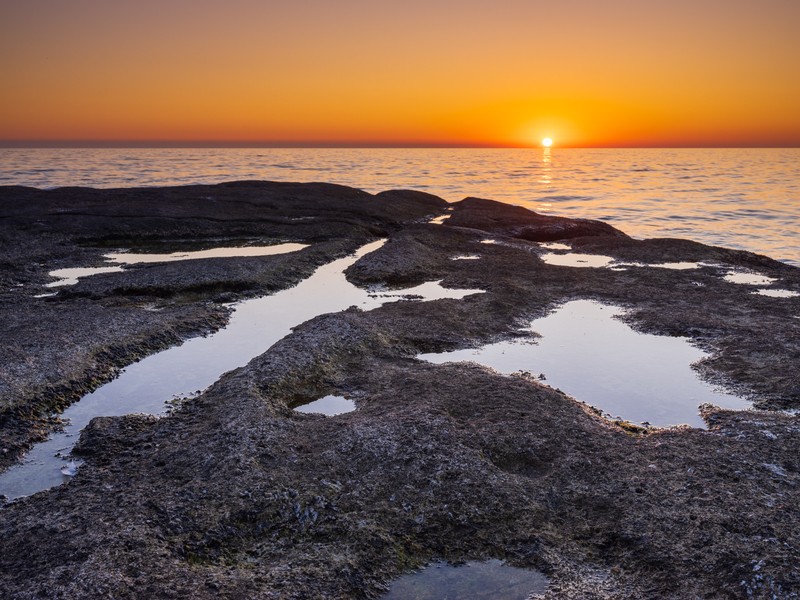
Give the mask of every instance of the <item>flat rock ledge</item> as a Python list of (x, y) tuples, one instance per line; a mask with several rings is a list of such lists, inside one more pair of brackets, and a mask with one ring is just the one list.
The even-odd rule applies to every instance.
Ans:
[[(397, 301), (368, 312), (355, 308), (311, 319), (259, 356), (164, 416), (96, 417), (82, 433), (75, 451), (86, 463), (66, 485), (0, 505), (0, 586), (4, 598), (380, 598), (392, 580), (431, 561), (500, 560), (545, 572), (551, 583), (539, 599), (799, 598), (800, 587), (800, 298), (769, 298), (723, 278), (730, 269), (772, 276), (781, 288), (800, 292), (800, 270), (759, 255), (676, 239), (636, 240), (603, 222), (545, 216), (497, 202), (471, 198), (451, 204), (428, 194), (398, 190), (376, 194), (325, 184), (238, 182), (230, 184), (125, 190), (0, 188), (0, 468), (6, 468), (57, 424), (57, 412), (143, 355), (225, 326), (231, 302), (290, 288), (324, 264), (381, 237), (388, 241), (346, 271), (352, 284), (403, 287), (438, 279), (444, 286), (486, 290), (461, 300)], [(750, 399), (755, 409), (737, 412), (702, 406), (708, 429), (643, 427), (613, 419), (524, 372), (507, 377), (473, 363), (429, 364), (414, 358), (420, 353), (468, 347), (522, 336), (521, 327), (573, 299), (590, 299), (626, 308), (625, 322), (640, 331), (687, 338), (710, 354), (696, 367), (700, 377)], [(99, 265), (110, 250), (161, 251), (288, 241), (310, 244), (289, 255), (145, 265), (84, 279), (43, 299), (51, 269)], [(637, 265), (621, 270), (556, 266), (541, 260), (551, 241)], [(297, 413), (293, 407), (330, 393), (354, 399), (358, 410), (334, 417)], [(695, 269), (681, 271), (647, 266), (677, 260), (702, 263)], [(448, 214), (442, 225), (428, 222)]]

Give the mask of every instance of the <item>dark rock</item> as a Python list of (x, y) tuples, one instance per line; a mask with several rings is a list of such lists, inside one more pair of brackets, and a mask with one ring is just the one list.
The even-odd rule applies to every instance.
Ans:
[(544, 242), (583, 237), (607, 236), (616, 237), (628, 237), (624, 233), (607, 224), (600, 221), (584, 219), (573, 219), (539, 214), (524, 208), (484, 199), (468, 198), (452, 205), (453, 209), (452, 215), (443, 224), (449, 227), (463, 227), (530, 241)]
[[(702, 407), (709, 429), (660, 429), (605, 419), (602, 414), (526, 375), (506, 377), (470, 363), (434, 365), (414, 360), (419, 352), (469, 347), (496, 339), (522, 337), (521, 326), (570, 299), (589, 298), (627, 307), (626, 321), (641, 331), (688, 336), (712, 355), (697, 367), (703, 377), (748, 395), (759, 408), (800, 408), (800, 299), (768, 299), (722, 279), (727, 268), (754, 268), (800, 290), (799, 270), (756, 255), (679, 240), (634, 240), (598, 222), (546, 217), (490, 201), (471, 199), (456, 204), (445, 227), (421, 222), (446, 208), (440, 199), (406, 190), (373, 195), (339, 186), (245, 182), (156, 190), (0, 189), (0, 277), (24, 281), (24, 294), (0, 292), (4, 346), (0, 355), (0, 447), (8, 465), (25, 445), (53, 425), (45, 418), (138, 357), (222, 325), (229, 312), (214, 302), (273, 292), (295, 284), (319, 266), (382, 234), (390, 239), (381, 249), (362, 258), (346, 274), (355, 284), (410, 284), (437, 278), (446, 286), (487, 290), (459, 301), (395, 302), (366, 313), (354, 308), (307, 321), (261, 355), (163, 417), (96, 418), (82, 434), (77, 450), (88, 462), (68, 484), (3, 506), (0, 522), (0, 586), (4, 597), (377, 598), (392, 579), (431, 560), (465, 561), (493, 558), (545, 571), (552, 582), (543, 598), (796, 598), (800, 593), (800, 461), (800, 416), (773, 410), (731, 411)], [(243, 237), (262, 240), (299, 240), (313, 244), (299, 253), (253, 260), (225, 259), (148, 266), (86, 280), (50, 301), (32, 301), (53, 266), (99, 263), (105, 247), (226, 243)], [(534, 239), (568, 239), (574, 248), (639, 263), (691, 260), (719, 264), (686, 272), (637, 266), (620, 271), (547, 265)], [(298, 398), (347, 394), (359, 409), (330, 419), (291, 411)], [(481, 244), (490, 232), (501, 244)], [(479, 260), (450, 260), (467, 253)]]
[(118, 453), (135, 447), (139, 442), (139, 435), (153, 426), (157, 422), (157, 417), (150, 415), (128, 415), (121, 417), (95, 417), (81, 432), (80, 437), (73, 450), (73, 454), (85, 458), (90, 459), (94, 462), (107, 463)]

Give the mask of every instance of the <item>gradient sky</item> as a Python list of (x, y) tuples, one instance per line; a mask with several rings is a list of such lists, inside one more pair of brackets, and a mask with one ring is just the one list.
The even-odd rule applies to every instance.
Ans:
[(548, 135), (560, 146), (800, 146), (800, 0), (401, 0), (295, 0), (291, 2), (240, 0), (213, 2), (198, 0), (2, 0), (0, 7), (0, 140), (213, 141), (373, 145), (534, 145)]

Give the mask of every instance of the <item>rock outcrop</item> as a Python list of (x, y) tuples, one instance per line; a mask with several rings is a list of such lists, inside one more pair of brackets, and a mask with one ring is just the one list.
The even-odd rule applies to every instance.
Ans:
[[(0, 358), (0, 446), (5, 466), (52, 425), (48, 416), (143, 354), (224, 325), (230, 301), (290, 287), (324, 264), (379, 236), (388, 238), (386, 245), (359, 260), (346, 274), (355, 285), (410, 285), (438, 279), (447, 287), (480, 288), (486, 293), (425, 303), (399, 300), (368, 312), (353, 308), (307, 321), (250, 363), (226, 374), (199, 397), (179, 403), (168, 416), (97, 417), (84, 431), (75, 451), (87, 462), (67, 484), (0, 506), (0, 588), (6, 598), (378, 598), (394, 578), (429, 561), (496, 558), (545, 572), (552, 582), (541, 598), (797, 598), (800, 594), (800, 415), (776, 409), (800, 409), (800, 298), (767, 298), (722, 278), (729, 269), (755, 269), (800, 292), (800, 270), (757, 255), (678, 240), (635, 240), (601, 222), (547, 217), (491, 201), (470, 199), (452, 205), (427, 194), (397, 190), (374, 195), (338, 186), (244, 182), (218, 186), (133, 190), (0, 188), (0, 304), (4, 344)], [(434, 365), (417, 360), (416, 355), (527, 335), (524, 325), (576, 297), (625, 306), (627, 323), (645, 332), (688, 337), (711, 355), (696, 368), (702, 377), (748, 397), (759, 410), (736, 412), (703, 406), (708, 429), (642, 427), (612, 419), (524, 372), (508, 377), (470, 363)], [(173, 249), (288, 240), (309, 243), (309, 248), (288, 255), (148, 265), (83, 280), (66, 292), (37, 300), (52, 268), (102, 263), (102, 252), (118, 247)], [(541, 241), (553, 240), (626, 262), (622, 270), (557, 266), (543, 262)], [(291, 408), (329, 393), (353, 398), (358, 410), (334, 417), (302, 414)], [(673, 260), (702, 262), (696, 269), (676, 270), (647, 266)], [(451, 207), (443, 226), (424, 222)]]

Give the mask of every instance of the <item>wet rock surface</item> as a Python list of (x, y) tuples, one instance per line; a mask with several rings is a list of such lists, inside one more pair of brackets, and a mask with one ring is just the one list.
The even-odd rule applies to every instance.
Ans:
[(626, 234), (607, 224), (600, 221), (585, 219), (573, 219), (536, 213), (522, 207), (512, 206), (495, 201), (476, 198), (467, 198), (458, 203), (458, 210), (451, 215), (447, 221), (447, 226), (473, 228), (510, 237), (540, 242), (545, 242), (591, 236), (629, 237)]
[[(799, 270), (761, 256), (678, 240), (635, 240), (602, 223), (540, 217), (519, 208), (473, 198), (455, 204), (443, 226), (423, 222), (448, 207), (438, 198), (406, 191), (371, 195), (335, 185), (248, 183), (145, 190), (35, 190), (0, 187), (0, 272), (3, 330), (0, 432), (5, 466), (51, 425), (49, 415), (139, 356), (223, 325), (229, 301), (290, 287), (320, 265), (380, 236), (389, 242), (351, 267), (346, 274), (355, 285), (408, 285), (434, 279), (446, 286), (487, 290), (461, 300), (401, 301), (365, 313), (355, 308), (307, 321), (249, 364), (225, 375), (200, 397), (182, 403), (167, 417), (95, 418), (75, 449), (86, 463), (67, 484), (0, 507), (0, 585), (6, 597), (379, 598), (393, 579), (430, 561), (502, 559), (512, 566), (537, 568), (551, 579), (543, 598), (789, 598), (800, 597), (800, 491), (800, 416), (775, 410), (800, 408), (800, 298), (766, 298), (722, 278), (733, 267), (776, 277), (781, 288), (800, 291)], [(626, 322), (641, 331), (689, 337), (712, 355), (697, 367), (702, 376), (750, 398), (758, 410), (735, 412), (703, 407), (709, 430), (641, 428), (609, 421), (585, 405), (524, 373), (507, 377), (473, 364), (428, 365), (414, 356), (523, 335), (519, 329), (569, 299), (593, 299), (628, 308)], [(51, 298), (33, 300), (55, 267), (99, 265), (107, 249), (231, 244), (231, 240), (310, 242), (311, 247), (289, 255), (148, 265), (86, 279)], [(539, 241), (563, 240), (577, 252), (601, 254), (642, 265), (678, 261), (703, 262), (700, 268), (682, 271), (629, 265), (623, 271), (545, 265)], [(292, 405), (330, 393), (356, 401), (357, 411), (332, 417), (297, 413)], [(450, 260), (469, 253), (478, 260)]]

